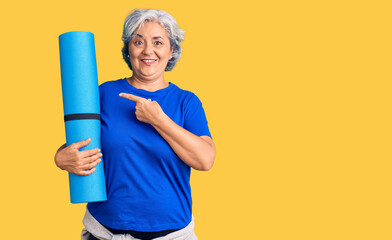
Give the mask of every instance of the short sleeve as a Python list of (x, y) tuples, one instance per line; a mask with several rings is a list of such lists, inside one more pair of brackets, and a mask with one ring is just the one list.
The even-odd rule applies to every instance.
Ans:
[(209, 132), (208, 124), (204, 109), (203, 110), (202, 104), (200, 100), (193, 92), (188, 102), (185, 107), (184, 128), (189, 131), (198, 136), (201, 136), (206, 135), (211, 137), (210, 130)]

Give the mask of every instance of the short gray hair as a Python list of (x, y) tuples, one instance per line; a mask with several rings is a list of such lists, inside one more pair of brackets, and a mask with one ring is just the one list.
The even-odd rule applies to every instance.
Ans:
[(177, 62), (180, 58), (182, 53), (182, 49), (180, 44), (184, 39), (184, 31), (179, 28), (175, 19), (171, 15), (164, 11), (160, 10), (146, 9), (147, 10), (138, 9), (134, 9), (131, 14), (126, 17), (124, 24), (122, 39), (124, 44), (122, 51), (123, 57), (128, 66), (132, 70), (129, 54), (128, 45), (131, 40), (136, 34), (138, 30), (142, 27), (145, 22), (156, 20), (165, 28), (168, 34), (170, 40), (170, 44), (173, 49), (172, 57), (168, 62), (165, 71), (169, 71), (173, 69)]

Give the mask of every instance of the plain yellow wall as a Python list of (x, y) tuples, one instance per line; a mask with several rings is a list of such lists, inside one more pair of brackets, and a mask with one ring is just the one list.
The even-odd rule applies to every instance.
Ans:
[(86, 204), (69, 204), (68, 175), (55, 167), (53, 157), (57, 148), (65, 142), (58, 42), (58, 34), (76, 30), (93, 32), (95, 36), (99, 83), (130, 76), (131, 74), (121, 57), (121, 43), (122, 25), (127, 12), (134, 8), (154, 8), (168, 11), (186, 31), (182, 58), (172, 72), (166, 74), (166, 79), (187, 90), (195, 92), (203, 102), (217, 150), (217, 156), (213, 169), (207, 172), (193, 171), (191, 179), (196, 232), (200, 240), (233, 239), (299, 240), (364, 239), (391, 239), (392, 212), (391, 205), (391, 76), (391, 6), (389, 1), (204, 1), (80, 1), (30, 1), (2, 2), (0, 18), (0, 59), (1, 63), (0, 80), (0, 150), (1, 239), (79, 239)]

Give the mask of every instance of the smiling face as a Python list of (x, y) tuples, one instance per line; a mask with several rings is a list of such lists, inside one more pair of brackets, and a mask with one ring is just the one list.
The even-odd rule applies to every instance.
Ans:
[(163, 78), (163, 74), (168, 62), (172, 55), (173, 50), (170, 46), (170, 42), (167, 31), (156, 21), (147, 21), (143, 26), (131, 40), (128, 46), (130, 60), (132, 67), (133, 73), (140, 78), (144, 78), (152, 80), (155, 79)]

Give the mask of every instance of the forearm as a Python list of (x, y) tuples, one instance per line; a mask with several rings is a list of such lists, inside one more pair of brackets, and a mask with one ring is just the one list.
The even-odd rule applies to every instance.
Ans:
[(215, 157), (215, 146), (211, 138), (207, 136), (197, 136), (178, 125), (167, 116), (156, 101), (147, 100), (147, 99), (130, 94), (124, 93), (118, 94), (122, 97), (130, 100), (136, 102), (135, 111), (136, 118), (140, 121), (151, 124), (166, 141), (182, 161), (183, 161), (191, 167), (197, 170), (208, 170), (212, 167)]
[(209, 170), (212, 166), (214, 162), (215, 156), (215, 147), (213, 141), (210, 142), (190, 132), (178, 125), (173, 121), (165, 114), (159, 119), (160, 120), (152, 124), (152, 125), (159, 133), (168, 143), (181, 160), (191, 167), (197, 170)]

